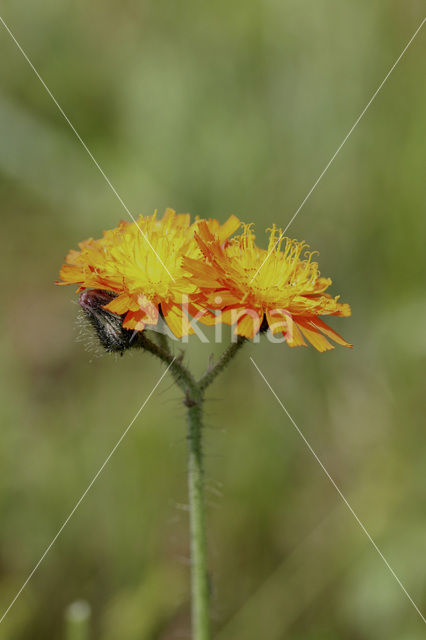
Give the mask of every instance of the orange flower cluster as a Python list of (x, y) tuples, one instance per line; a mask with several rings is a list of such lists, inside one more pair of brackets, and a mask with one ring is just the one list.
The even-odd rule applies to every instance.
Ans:
[[(352, 346), (322, 321), (319, 316), (329, 315), (350, 316), (350, 308), (326, 292), (332, 280), (320, 276), (318, 265), (304, 243), (281, 237), (280, 231), (274, 227), (270, 230), (268, 250), (258, 248), (251, 226), (243, 224), (233, 215), (222, 225), (215, 219), (191, 221), (189, 214), (179, 214), (168, 208), (162, 218), (140, 216), (136, 222), (121, 222), (117, 228), (105, 232), (100, 240), (89, 239), (79, 244), (80, 251), (70, 251), (60, 272), (61, 284), (78, 284), (78, 291), (89, 290), (108, 293), (104, 310), (122, 317), (123, 329), (142, 331), (146, 325), (157, 325), (160, 313), (175, 336), (180, 337), (194, 332), (190, 317), (208, 325), (221, 322), (235, 326), (235, 333), (248, 339), (269, 328), (273, 334), (283, 333), (289, 346), (305, 345), (307, 339), (319, 352), (334, 348), (327, 338), (343, 346)], [(239, 234), (231, 237), (239, 229)]]

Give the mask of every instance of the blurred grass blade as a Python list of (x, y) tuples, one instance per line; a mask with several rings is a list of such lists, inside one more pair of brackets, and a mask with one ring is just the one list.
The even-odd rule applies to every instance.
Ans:
[(66, 631), (65, 636), (66, 640), (89, 640), (90, 636), (90, 629), (91, 611), (90, 606), (86, 601), (80, 600), (74, 602), (67, 607), (65, 614), (65, 621)]

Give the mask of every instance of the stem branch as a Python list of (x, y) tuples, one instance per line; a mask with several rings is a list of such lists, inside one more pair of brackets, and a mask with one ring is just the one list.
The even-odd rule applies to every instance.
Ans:
[(200, 389), (203, 391), (210, 385), (217, 376), (227, 365), (245, 343), (247, 341), (245, 337), (238, 336), (236, 342), (232, 342), (229, 346), (223, 353), (216, 364), (208, 369), (198, 382)]
[(186, 367), (183, 365), (180, 357), (173, 356), (169, 351), (164, 349), (160, 346), (152, 341), (142, 332), (138, 338), (137, 346), (151, 353), (170, 366), (170, 370), (176, 383), (186, 394), (188, 390), (194, 390), (197, 386), (193, 377)]

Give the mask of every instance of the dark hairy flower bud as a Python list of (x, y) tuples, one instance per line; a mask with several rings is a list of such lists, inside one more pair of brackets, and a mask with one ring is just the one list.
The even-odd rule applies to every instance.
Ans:
[(116, 296), (111, 292), (99, 290), (85, 290), (80, 294), (79, 303), (87, 319), (95, 330), (100, 342), (107, 352), (119, 352), (122, 354), (127, 349), (131, 347), (135, 336), (133, 331), (123, 328), (123, 316), (110, 312), (102, 307), (107, 304)]

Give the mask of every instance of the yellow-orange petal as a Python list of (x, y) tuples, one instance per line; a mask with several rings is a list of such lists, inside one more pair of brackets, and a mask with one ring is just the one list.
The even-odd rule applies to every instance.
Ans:
[(197, 227), (197, 231), (193, 234), (201, 250), (205, 256), (210, 258), (214, 260), (215, 257), (222, 257), (220, 246), (205, 220), (201, 220)]
[(251, 339), (258, 333), (262, 320), (259, 314), (251, 311), (250, 313), (246, 313), (240, 317), (237, 323), (234, 333), (237, 335)]
[(331, 315), (337, 315), (343, 317), (347, 317), (351, 316), (351, 308), (349, 304), (347, 303), (338, 303), (339, 307), (336, 313), (335, 313)]
[(306, 318), (297, 318), (296, 322), (300, 329), (304, 337), (320, 352), (334, 349), (334, 347), (325, 337), (319, 330), (309, 325), (309, 322), (307, 322)]
[(135, 297), (125, 293), (118, 296), (109, 302), (104, 308), (112, 312), (117, 314), (122, 315), (128, 312), (129, 310), (134, 311), (138, 310), (139, 306)]
[(84, 282), (84, 276), (81, 267), (76, 266), (71, 264), (64, 264), (60, 271), (60, 279), (64, 282), (59, 282), (57, 283), (63, 285), (72, 284), (78, 284)]
[(144, 331), (146, 324), (143, 319), (145, 314), (139, 310), (137, 311), (129, 311), (126, 316), (123, 322), (123, 328), (136, 331)]
[(217, 234), (220, 242), (222, 244), (240, 227), (241, 223), (239, 219), (235, 215), (231, 215), (225, 223), (219, 227)]
[[(238, 321), (246, 312), (245, 308), (239, 307), (233, 307), (222, 310), (217, 314), (216, 319), (214, 324), (223, 323), (231, 326), (236, 325)], [(208, 322), (205, 324), (209, 324)]]
[(282, 333), (286, 338), (287, 345), (291, 347), (304, 346), (306, 347), (307, 345), (298, 327), (297, 326), (296, 322), (293, 322), (291, 333), (291, 337), (288, 333)]
[(351, 348), (354, 346), (348, 342), (335, 331), (332, 329), (317, 316), (310, 320), (311, 324), (315, 326), (321, 330), (325, 335), (335, 341), (337, 344)]
[[(207, 264), (203, 262), (198, 259), (194, 259), (184, 256), (182, 262), (182, 266), (187, 270), (191, 272), (191, 280), (195, 277), (210, 283), (212, 276), (214, 279), (214, 273), (212, 273), (212, 268)], [(218, 287), (219, 285), (215, 279), (213, 284), (217, 284)]]
[(164, 318), (168, 326), (177, 339), (186, 335), (190, 335), (194, 333), (194, 330), (191, 325), (188, 317), (180, 305), (173, 304), (162, 303), (161, 307)]
[(216, 288), (216, 289), (202, 292), (204, 300), (205, 300), (206, 306), (216, 309), (221, 309), (226, 308), (241, 302), (241, 296), (239, 296), (232, 291), (224, 290), (226, 289)]
[(281, 332), (285, 334), (291, 331), (292, 325), (293, 325), (292, 318), (289, 312), (283, 309), (273, 309), (266, 311), (266, 317), (269, 328), (272, 332), (274, 334)]
[(231, 215), (221, 226), (220, 222), (216, 219), (212, 218), (205, 220), (201, 220), (197, 219), (195, 225), (198, 226), (200, 222), (206, 223), (210, 232), (219, 240), (220, 244), (222, 244), (240, 227), (241, 223), (239, 219), (235, 215)]
[(156, 305), (150, 300), (142, 294), (137, 294), (137, 304), (139, 308), (144, 314), (144, 320), (146, 324), (157, 324), (158, 320), (158, 305)]
[(210, 310), (200, 303), (188, 303), (187, 306), (188, 313), (197, 321), (208, 326), (214, 326), (218, 321), (216, 315)]

